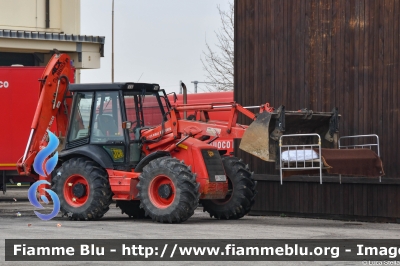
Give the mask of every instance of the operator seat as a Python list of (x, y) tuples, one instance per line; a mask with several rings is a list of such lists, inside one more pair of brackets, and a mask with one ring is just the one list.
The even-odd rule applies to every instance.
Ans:
[(97, 120), (98, 124), (98, 128), (104, 135), (105, 136), (115, 136), (115, 135), (118, 131), (117, 126), (115, 122), (114, 118), (108, 115), (98, 115)]

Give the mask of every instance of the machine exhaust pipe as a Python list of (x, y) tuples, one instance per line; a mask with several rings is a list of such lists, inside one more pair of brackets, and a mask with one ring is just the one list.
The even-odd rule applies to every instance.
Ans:
[[(181, 86), (183, 90), (183, 104), (187, 104), (187, 90), (186, 85), (182, 82), (181, 81)], [(187, 111), (184, 111), (184, 119), (187, 119)]]

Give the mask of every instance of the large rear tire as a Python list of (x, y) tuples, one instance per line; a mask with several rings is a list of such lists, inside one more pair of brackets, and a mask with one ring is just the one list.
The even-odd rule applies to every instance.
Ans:
[(61, 165), (54, 173), (52, 181), (52, 190), (55, 191), (59, 198), (60, 202), (60, 208), (62, 215), (74, 220), (96, 220), (101, 218), (107, 212), (112, 201), (112, 194), (108, 178), (107, 172), (96, 163), (89, 159), (85, 158), (72, 158)]
[(197, 208), (200, 194), (198, 191), (199, 185), (196, 181), (195, 176), (187, 166), (176, 159), (171, 157), (162, 157), (154, 160), (144, 167), (143, 171), (139, 177), (139, 182), (137, 186), (141, 203), (140, 207), (144, 209), (146, 216), (150, 216), (152, 220), (163, 223), (167, 222), (172, 223), (178, 223), (186, 221), (194, 214), (194, 210)]
[(254, 198), (257, 192), (255, 191), (256, 183), (252, 178), (252, 173), (248, 169), (248, 168), (242, 161), (235, 157), (228, 157), (226, 156), (222, 158), (225, 171), (228, 177), (229, 185), (229, 191), (227, 196), (225, 199), (215, 200), (202, 200), (201, 202), (203, 206), (203, 211), (207, 211), (210, 215), (210, 217), (214, 217), (218, 219), (237, 219), (241, 218), (249, 212), (254, 203)]
[(128, 200), (117, 200), (116, 205), (118, 207), (121, 209), (121, 213), (124, 214), (124, 213), (128, 215), (130, 219), (131, 218), (136, 219), (141, 219), (145, 218), (145, 213), (143, 209), (141, 208), (140, 207), (140, 201), (136, 200), (126, 201)]

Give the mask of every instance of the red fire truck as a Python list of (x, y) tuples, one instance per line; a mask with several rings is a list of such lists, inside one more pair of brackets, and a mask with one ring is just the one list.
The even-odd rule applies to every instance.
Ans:
[[(10, 67), (0, 67), (0, 96), (2, 100), (0, 107), (0, 119), (1, 123), (0, 130), (0, 190), (6, 191), (6, 183), (31, 182), (35, 181), (29, 177), (18, 175), (16, 169), (16, 163), (23, 153), (26, 147), (26, 143), (29, 136), (30, 128), (38, 101), (40, 88), (38, 80), (44, 71), (44, 67), (33, 67), (14, 66)], [(71, 83), (74, 81), (74, 70), (69, 79)]]

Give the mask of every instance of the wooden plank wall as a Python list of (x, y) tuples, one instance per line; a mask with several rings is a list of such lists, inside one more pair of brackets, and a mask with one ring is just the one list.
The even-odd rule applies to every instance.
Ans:
[[(256, 105), (267, 102), (274, 106), (285, 105), (287, 110), (297, 110), (303, 107), (317, 111), (330, 111), (337, 105), (342, 116), (340, 124), (340, 135), (377, 134), (380, 138), (381, 155), (387, 177), (400, 178), (399, 134), (400, 130), (400, 67), (400, 0), (302, 0), (292, 1), (270, 0), (235, 0), (235, 100), (243, 105)], [(277, 173), (272, 165), (240, 152), (239, 156), (244, 157), (256, 173), (270, 174)], [(240, 122), (248, 122), (243, 117)]]
[(326, 183), (321, 185), (317, 182), (286, 182), (282, 185), (274, 180), (259, 180), (257, 187), (258, 193), (253, 207), (250, 213), (252, 215), (275, 214), (280, 215), (290, 215), (327, 218), (334, 218), (371, 221), (400, 222), (400, 208), (398, 203), (400, 200), (400, 185), (396, 184), (356, 183), (349, 182), (341, 184), (337, 183)]

